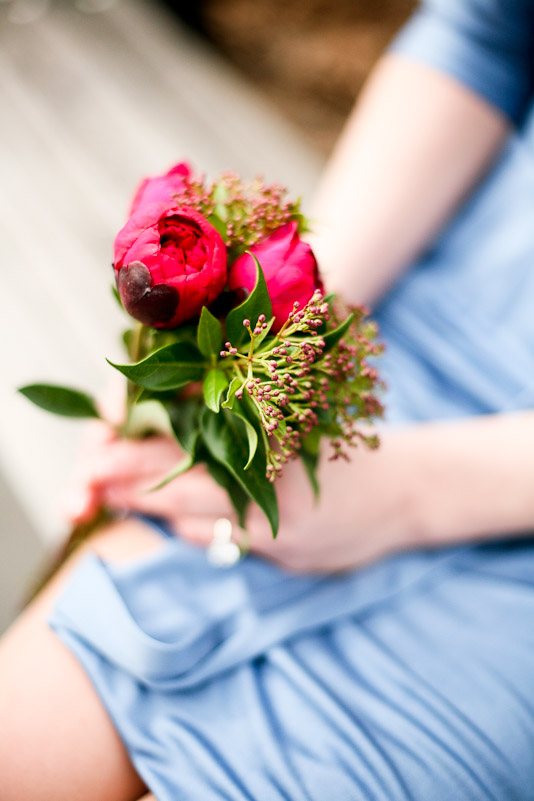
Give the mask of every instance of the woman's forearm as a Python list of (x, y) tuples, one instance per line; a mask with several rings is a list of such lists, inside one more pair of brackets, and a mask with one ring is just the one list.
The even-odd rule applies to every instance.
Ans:
[[(485, 539), (504, 534), (534, 531), (534, 411), (484, 416), (457, 421), (419, 424), (399, 432), (401, 439), (406, 439), (404, 474), (413, 490), (412, 501), (407, 507), (411, 510), (414, 545), (432, 546), (480, 538)], [(402, 459), (402, 441), (397, 443), (398, 455)]]
[(372, 302), (393, 282), (396, 277), (432, 239), (496, 156), (509, 130), (509, 125), (501, 113), (448, 76), (394, 54), (384, 56), (373, 71), (326, 169), (318, 190), (312, 212), (315, 233), (312, 243), (330, 290), (339, 291), (353, 302)]

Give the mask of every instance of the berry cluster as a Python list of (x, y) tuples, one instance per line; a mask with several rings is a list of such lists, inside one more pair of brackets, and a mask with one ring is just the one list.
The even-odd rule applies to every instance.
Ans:
[(248, 349), (239, 349), (227, 341), (220, 357), (232, 360), (233, 373), (241, 380), (234, 397), (241, 402), (245, 392), (250, 398), (265, 434), (267, 447), (267, 475), (272, 480), (282, 472), (282, 467), (288, 460), (296, 458), (314, 428), (329, 438), (333, 449), (332, 458), (348, 457), (344, 446), (355, 446), (360, 439), (372, 448), (377, 440), (360, 432), (356, 427), (356, 420), (368, 421), (382, 413), (382, 406), (373, 394), (378, 384), (378, 373), (364, 361), (367, 356), (377, 355), (382, 347), (373, 342), (377, 330), (372, 324), (363, 322), (366, 312), (363, 308), (354, 308), (352, 321), (338, 341), (332, 341), (332, 327), (326, 325), (334, 315), (334, 326), (338, 317), (318, 289), (302, 310), (297, 302), (279, 333), (265, 341), (269, 328), (265, 315), (260, 315), (254, 326), (249, 319), (242, 320), (250, 338)]
[(255, 244), (278, 228), (296, 218), (301, 220), (300, 230), (306, 230), (306, 224), (299, 211), (299, 202), (287, 199), (287, 189), (279, 183), (266, 184), (260, 176), (249, 182), (243, 181), (235, 172), (225, 172), (213, 184), (206, 184), (204, 176), (183, 178), (184, 187), (174, 198), (177, 204), (190, 207), (201, 213), (216, 227), (228, 247), (230, 260)]

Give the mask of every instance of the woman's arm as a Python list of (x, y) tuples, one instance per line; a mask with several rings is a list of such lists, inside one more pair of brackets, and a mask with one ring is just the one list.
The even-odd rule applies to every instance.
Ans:
[[(319, 503), (315, 505), (301, 465), (293, 462), (279, 484), (282, 523), (277, 541), (273, 542), (261, 514), (254, 513), (249, 521), (253, 550), (292, 569), (308, 571), (336, 571), (355, 567), (391, 552), (416, 547), (437, 547), (477, 540), (489, 540), (511, 534), (533, 533), (534, 527), (534, 411), (444, 421), (384, 429), (381, 447), (373, 452), (362, 450), (353, 453), (351, 463), (322, 461), (319, 478), (321, 494)], [(175, 521), (179, 529), (199, 543), (208, 543), (212, 535), (213, 520), (199, 514), (205, 489), (199, 477), (198, 484), (190, 483), (181, 518)], [(220, 515), (231, 516), (228, 509), (220, 507)]]
[(312, 213), (315, 234), (310, 238), (330, 290), (340, 292), (351, 302), (373, 302), (432, 239), (491, 164), (509, 132), (509, 122), (501, 111), (448, 75), (393, 52), (382, 58), (372, 73), (321, 179)]
[(534, 533), (534, 411), (491, 415), (446, 422), (421, 424), (410, 429), (410, 448), (409, 459), (416, 469), (417, 499), (413, 530), (415, 544), (430, 546), (477, 538), (497, 537), (504, 534)]

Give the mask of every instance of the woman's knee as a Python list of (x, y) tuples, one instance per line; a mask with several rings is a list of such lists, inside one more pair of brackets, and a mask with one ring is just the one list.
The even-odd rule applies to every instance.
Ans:
[(124, 523), (96, 535), (72, 557), (12, 626), (0, 641), (0, 795), (3, 801), (70, 801), (74, 797), (81, 800), (128, 801), (138, 799), (146, 788), (134, 769), (122, 742), (88, 677), (73, 655), (46, 624), (47, 617), (64, 582), (87, 548), (97, 551), (102, 557), (118, 561), (137, 556), (157, 545), (150, 533), (138, 524), (131, 525)]

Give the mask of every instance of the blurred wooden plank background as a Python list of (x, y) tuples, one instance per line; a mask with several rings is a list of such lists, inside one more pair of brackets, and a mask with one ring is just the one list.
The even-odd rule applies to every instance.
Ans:
[(66, 532), (58, 511), (58, 497), (67, 480), (80, 432), (80, 424), (51, 417), (36, 409), (14, 391), (17, 386), (38, 380), (57, 381), (101, 392), (111, 371), (103, 358), (119, 356), (118, 334), (124, 322), (111, 296), (111, 246), (114, 234), (123, 223), (129, 197), (140, 176), (158, 172), (184, 157), (210, 176), (230, 167), (249, 177), (259, 173), (288, 184), (295, 192), (309, 198), (322, 161), (281, 116), (236, 71), (156, 4), (141, 0), (110, 1), (6, 0), (0, 3), (0, 249), (2, 284), (0, 327), (2, 362), (0, 389), (0, 630), (12, 616), (18, 595), (46, 546), (60, 539)]

